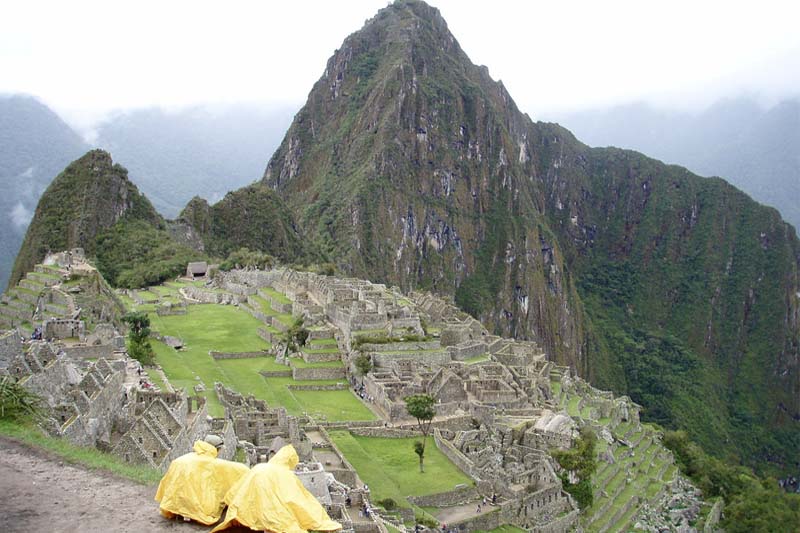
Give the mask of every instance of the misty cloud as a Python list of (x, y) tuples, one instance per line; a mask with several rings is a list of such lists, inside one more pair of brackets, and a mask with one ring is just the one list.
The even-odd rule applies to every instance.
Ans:
[(12, 223), (16, 229), (23, 230), (27, 227), (33, 215), (33, 211), (22, 204), (22, 202), (17, 202), (17, 203), (8, 215)]

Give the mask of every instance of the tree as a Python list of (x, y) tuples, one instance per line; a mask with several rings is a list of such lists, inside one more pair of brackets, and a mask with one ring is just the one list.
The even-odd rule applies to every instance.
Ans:
[(288, 355), (290, 351), (295, 351), (300, 347), (305, 345), (310, 333), (304, 326), (304, 320), (302, 317), (298, 317), (290, 327), (284, 332), (283, 341), (285, 344), (284, 357)]
[(369, 356), (361, 352), (355, 359), (355, 366), (359, 376), (363, 377), (371, 371), (373, 366)]
[[(554, 450), (550, 452), (552, 456), (564, 470), (559, 475), (562, 481), (563, 488), (575, 498), (581, 509), (591, 506), (593, 502), (593, 495), (591, 483), (591, 478), (595, 471), (597, 464), (595, 454), (596, 436), (593, 430), (587, 426), (581, 429), (581, 435), (576, 441), (574, 447), (568, 450)], [(577, 477), (577, 481), (571, 482), (569, 472)]]
[(150, 320), (146, 313), (142, 312), (130, 312), (122, 317), (123, 322), (127, 324), (129, 328), (128, 336), (129, 342), (128, 350), (130, 356), (145, 365), (149, 365), (153, 364), (155, 355), (149, 341), (150, 329)]
[(414, 444), (414, 451), (419, 456), (420, 472), (424, 472), (424, 454), (427, 436), (430, 431), (430, 427), (435, 414), (435, 410), (434, 405), (435, 401), (433, 397), (427, 394), (418, 394), (405, 397), (406, 408), (408, 413), (417, 420), (419, 429), (422, 434), (423, 438), (422, 442), (416, 441)]

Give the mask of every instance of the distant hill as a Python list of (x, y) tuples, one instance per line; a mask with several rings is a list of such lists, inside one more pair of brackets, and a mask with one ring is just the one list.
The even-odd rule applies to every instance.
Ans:
[(3, 218), (0, 228), (0, 286), (6, 286), (14, 261), (39, 198), (50, 182), (66, 165), (90, 149), (76, 133), (48, 107), (33, 97), (21, 95), (0, 96), (0, 212)]
[(553, 117), (591, 146), (614, 146), (634, 149), (670, 163), (679, 164), (700, 175), (721, 176), (746, 192), (758, 201), (778, 208), (785, 219), (797, 229), (800, 225), (800, 100), (794, 99), (784, 101), (768, 109), (763, 109), (753, 99), (742, 98), (722, 101), (698, 114), (659, 110), (645, 104), (634, 104), (603, 110), (596, 110)]
[(191, 198), (198, 195), (213, 203), (222, 199), (227, 192), (255, 181), (263, 174), (266, 160), (275, 151), (291, 121), (295, 110), (291, 108), (262, 108), (252, 105), (240, 105), (221, 108), (199, 107), (173, 112), (156, 109), (135, 110), (115, 116), (99, 126), (95, 143), (100, 148), (107, 150), (136, 177), (137, 185), (151, 200), (155, 208), (167, 218), (175, 218)]

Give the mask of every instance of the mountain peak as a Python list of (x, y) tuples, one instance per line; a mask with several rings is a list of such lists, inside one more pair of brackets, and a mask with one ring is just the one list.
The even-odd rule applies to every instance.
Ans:
[(90, 256), (95, 250), (97, 236), (124, 218), (142, 220), (154, 225), (163, 225), (163, 221), (146, 198), (128, 178), (128, 172), (123, 166), (114, 163), (110, 154), (104, 150), (94, 149), (68, 165), (51, 183), (40, 199), (15, 263), (9, 286), (14, 284), (49, 252), (83, 247)]

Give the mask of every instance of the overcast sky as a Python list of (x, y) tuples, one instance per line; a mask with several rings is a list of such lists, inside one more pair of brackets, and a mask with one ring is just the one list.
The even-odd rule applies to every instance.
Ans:
[[(149, 106), (175, 107), (210, 102), (261, 102), (300, 106), (324, 69), (325, 62), (346, 36), (357, 30), (387, 2), (368, 0), (217, 1), (139, 0), (126, 2), (70, 0), (66, 1), (0, 0), (0, 92), (23, 92), (36, 95), (78, 126), (85, 126), (111, 110)], [(756, 95), (766, 103), (800, 93), (800, 2), (786, 1), (591, 1), (433, 0), (473, 63), (488, 65), (494, 79), (502, 79), (521, 109), (536, 119), (549, 114), (639, 100), (672, 107), (697, 108), (724, 96)]]

